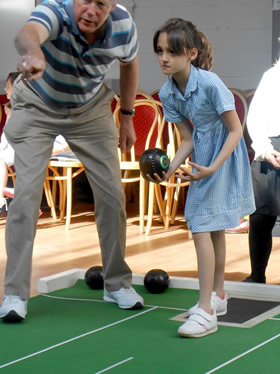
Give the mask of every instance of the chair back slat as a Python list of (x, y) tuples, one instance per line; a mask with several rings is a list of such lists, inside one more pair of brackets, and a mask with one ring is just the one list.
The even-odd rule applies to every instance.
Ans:
[(235, 88), (230, 88), (230, 90), (234, 96), (235, 102), (236, 111), (240, 121), (243, 129), (244, 129), (245, 124), (246, 122), (248, 111), (248, 105), (244, 95), (241, 90), (233, 89)]

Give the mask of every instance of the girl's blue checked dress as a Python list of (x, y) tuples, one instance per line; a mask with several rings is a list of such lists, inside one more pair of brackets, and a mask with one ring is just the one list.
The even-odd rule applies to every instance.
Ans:
[[(225, 142), (228, 135), (228, 130), (221, 117), (222, 112), (235, 110), (234, 96), (215, 73), (203, 70), (191, 65), (190, 73), (184, 96), (180, 92), (172, 78), (167, 81), (160, 90), (160, 98), (163, 104), (166, 120), (171, 122), (178, 123), (186, 119), (190, 120), (194, 126), (193, 131), (193, 144), (192, 161), (203, 166), (210, 166), (217, 157)], [(212, 176), (196, 181), (191, 182), (187, 195), (185, 210), (185, 216), (189, 227), (192, 233), (217, 231), (238, 226), (241, 218), (255, 211), (255, 205), (252, 186), (250, 168), (246, 146), (243, 137), (232, 153)]]

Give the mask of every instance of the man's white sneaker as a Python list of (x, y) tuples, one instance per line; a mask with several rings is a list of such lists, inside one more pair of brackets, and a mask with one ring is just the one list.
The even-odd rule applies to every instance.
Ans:
[(2, 304), (0, 308), (0, 319), (1, 317), (4, 321), (11, 322), (19, 322), (22, 320), (24, 320), (27, 313), (27, 302), (26, 300), (22, 300), (19, 296), (9, 295), (5, 295)]
[(208, 335), (217, 331), (217, 319), (215, 311), (213, 311), (213, 315), (209, 314), (202, 309), (201, 308), (197, 308), (196, 312), (191, 315), (184, 324), (179, 327), (178, 332), (179, 336), (184, 337), (202, 337)]
[(131, 287), (129, 288), (121, 288), (120, 290), (116, 291), (108, 291), (104, 288), (104, 295), (103, 297), (104, 301), (110, 302), (118, 304), (119, 307), (123, 309), (141, 309), (143, 306), (144, 301), (142, 297)]
[[(218, 316), (222, 316), (226, 314), (227, 314), (227, 297), (225, 293), (224, 298), (225, 299), (221, 299), (221, 298), (217, 296), (215, 291), (213, 291), (211, 295), (211, 305), (212, 309), (216, 311), (216, 315)], [(189, 316), (195, 312), (199, 307), (199, 303), (196, 304), (188, 310), (188, 314)]]

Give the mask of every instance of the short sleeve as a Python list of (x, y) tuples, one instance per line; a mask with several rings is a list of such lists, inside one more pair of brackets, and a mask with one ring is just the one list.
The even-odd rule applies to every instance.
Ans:
[(31, 14), (28, 20), (28, 22), (37, 22), (43, 25), (48, 31), (49, 35), (48, 40), (52, 40), (56, 39), (61, 32), (62, 30), (63, 18), (58, 8), (53, 5), (46, 3), (44, 4), (38, 5)]
[(211, 73), (211, 84), (208, 85), (207, 90), (207, 95), (211, 101), (213, 106), (219, 115), (227, 111), (234, 110), (235, 110), (235, 103), (233, 94), (231, 92), (217, 75), (213, 73), (212, 75)]
[(172, 105), (173, 99), (172, 95), (170, 93), (170, 83), (168, 80), (162, 87), (159, 92), (159, 96), (161, 103), (162, 101), (164, 115), (166, 120), (167, 121), (175, 123), (179, 123), (184, 121), (185, 117), (177, 110), (175, 105)]

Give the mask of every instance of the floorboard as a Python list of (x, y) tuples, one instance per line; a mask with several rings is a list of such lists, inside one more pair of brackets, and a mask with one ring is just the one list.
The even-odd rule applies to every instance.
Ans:
[[(81, 268), (86, 269), (92, 266), (101, 264), (101, 259), (97, 231), (93, 211), (93, 204), (85, 202), (75, 202), (73, 209), (73, 216), (69, 231), (65, 230), (64, 222), (52, 220), (49, 211), (45, 211), (43, 216), (39, 219), (37, 233), (34, 246), (33, 269), (31, 283), (31, 296), (37, 295), (36, 283), (39, 278), (74, 268)], [(139, 233), (139, 223), (136, 203), (128, 203), (127, 208), (128, 215), (127, 222), (127, 240), (126, 259), (133, 272), (143, 274), (154, 268), (159, 268), (163, 269), (173, 276), (197, 277), (197, 263), (193, 241), (188, 238), (187, 232), (182, 212), (179, 212), (175, 225), (166, 230), (155, 218), (150, 236), (146, 236)], [(226, 234), (227, 250), (226, 269), (225, 280), (242, 281), (250, 272), (250, 263), (248, 253), (248, 234)], [(280, 284), (280, 238), (276, 236), (273, 240), (273, 249), (267, 271), (267, 283), (272, 284)], [(2, 250), (0, 252), (0, 299), (3, 295), (3, 285), (6, 259), (5, 244), (5, 228), (6, 220), (3, 216), (0, 220), (0, 241)]]

